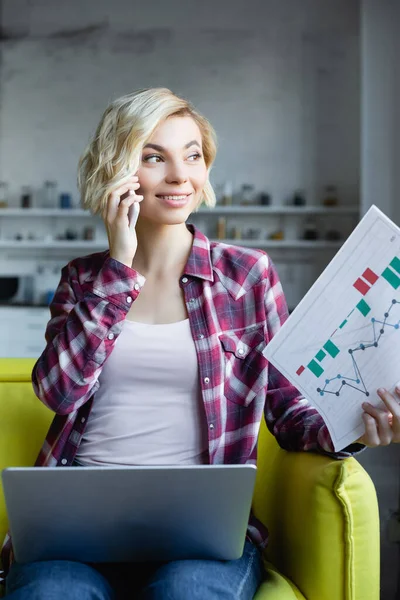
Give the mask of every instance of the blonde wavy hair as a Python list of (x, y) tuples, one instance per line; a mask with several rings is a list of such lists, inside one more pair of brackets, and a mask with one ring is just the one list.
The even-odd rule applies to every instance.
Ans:
[[(142, 149), (160, 123), (171, 116), (191, 116), (201, 131), (204, 160), (209, 173), (215, 159), (217, 147), (215, 131), (209, 121), (195, 110), (190, 102), (176, 95), (167, 88), (151, 88), (138, 91), (118, 98), (109, 105), (103, 114), (95, 134), (79, 160), (78, 173), (78, 186), (81, 196), (81, 203), (84, 209), (90, 210), (93, 215), (103, 213), (109, 194), (125, 182), (131, 175), (137, 171), (141, 162)], [(203, 202), (210, 207), (215, 206), (216, 200), (214, 191), (208, 177), (197, 210)]]

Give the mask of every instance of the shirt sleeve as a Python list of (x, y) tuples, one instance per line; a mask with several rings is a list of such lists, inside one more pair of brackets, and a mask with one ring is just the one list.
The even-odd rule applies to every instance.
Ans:
[[(273, 365), (269, 363), (268, 385), (264, 412), (267, 426), (282, 448), (291, 451), (313, 451), (325, 454), (337, 459), (345, 458), (358, 453), (366, 448), (361, 444), (353, 444), (338, 452), (334, 451), (333, 443), (327, 427), (320, 413), (309, 402)], [(273, 338), (288, 317), (287, 305), (282, 288), (275, 266), (270, 260), (268, 272), (268, 281), (265, 294), (265, 306), (267, 331), (269, 340)]]
[(104, 364), (114, 347), (117, 337), (121, 333), (124, 320), (146, 279), (136, 271), (108, 256), (95, 278), (85, 289), (79, 282), (77, 268), (72, 261), (62, 269), (60, 281), (50, 306), (50, 318), (45, 331), (46, 347), (34, 366), (32, 373), (32, 383), (35, 394), (48, 408), (61, 415), (69, 414), (82, 406), (98, 388), (98, 379)]

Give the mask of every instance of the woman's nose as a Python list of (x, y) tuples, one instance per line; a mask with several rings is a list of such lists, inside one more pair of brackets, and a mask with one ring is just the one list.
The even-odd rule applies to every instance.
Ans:
[(165, 180), (169, 183), (180, 183), (178, 184), (184, 183), (188, 179), (186, 171), (184, 165), (172, 164), (169, 169)]

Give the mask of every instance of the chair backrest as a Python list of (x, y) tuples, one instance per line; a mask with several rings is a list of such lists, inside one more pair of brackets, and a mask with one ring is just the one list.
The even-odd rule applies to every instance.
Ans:
[[(5, 358), (0, 360), (0, 421), (1, 425), (0, 444), (0, 470), (9, 466), (31, 466), (36, 459), (54, 414), (41, 403), (33, 392), (31, 381), (31, 374), (35, 361), (31, 359), (11, 359)], [(4, 497), (0, 483), (0, 548), (8, 527)]]

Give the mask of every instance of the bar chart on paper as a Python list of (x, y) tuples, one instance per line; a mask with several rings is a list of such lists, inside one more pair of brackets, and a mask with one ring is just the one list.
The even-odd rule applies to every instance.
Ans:
[(383, 404), (376, 392), (378, 387), (385, 387), (391, 391), (400, 379), (400, 259), (400, 229), (374, 205), (367, 213), (286, 322), (266, 347), (264, 354), (318, 410), (326, 422), (336, 450), (340, 450), (360, 437), (364, 431), (361, 403), (366, 400), (377, 407)]

